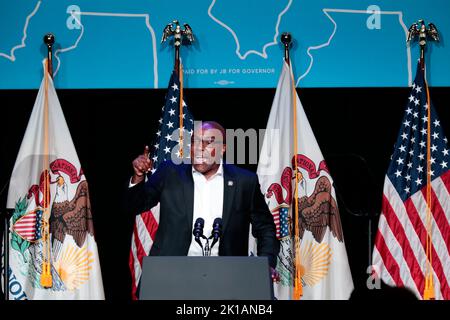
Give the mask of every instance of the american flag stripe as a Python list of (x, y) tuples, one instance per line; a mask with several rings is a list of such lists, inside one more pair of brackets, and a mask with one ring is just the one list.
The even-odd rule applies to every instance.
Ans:
[(19, 220), (16, 224), (19, 226), (31, 226), (35, 225), (36, 221), (36, 217), (35, 216), (31, 218), (23, 218)]
[[(432, 219), (432, 242), (431, 246), (432, 250), (433, 258), (432, 264), (434, 269), (437, 273), (439, 275), (439, 279), (446, 277), (442, 271), (442, 265), (450, 265), (448, 250), (444, 250), (447, 246), (438, 228), (434, 219)], [(414, 207), (415, 208), (411, 207), (411, 212), (418, 214), (417, 208), (421, 212), (426, 213), (426, 206), (425, 199), (420, 191), (414, 196), (407, 200), (407, 202), (412, 201)], [(418, 224), (420, 227), (420, 237), (422, 245), (425, 253), (426, 251), (426, 240), (427, 236), (426, 225), (426, 219), (425, 214), (423, 216), (422, 224)], [(441, 249), (438, 256), (436, 252), (436, 248)], [(447, 279), (445, 279), (445, 283), (447, 283)]]
[[(423, 258), (422, 266), (426, 266), (426, 242), (427, 234), (425, 217), (426, 209), (426, 204), (421, 192), (419, 192), (405, 202), (408, 208), (408, 212), (415, 216), (420, 217), (416, 225), (416, 231), (420, 239), (423, 251), (420, 253)], [(445, 257), (436, 253), (435, 247), (442, 243), (439, 238), (439, 234), (436, 232), (432, 232), (431, 254), (432, 256), (432, 267), (437, 277), (435, 278), (441, 282), (441, 290), (445, 290), (445, 287), (448, 287), (447, 282), (443, 273), (442, 268), (442, 263), (440, 257), (446, 258)], [(423, 212), (423, 221), (417, 212)], [(435, 223), (433, 223), (433, 231), (436, 228)]]
[(133, 298), (136, 299), (135, 295), (142, 271), (142, 262), (144, 257), (148, 256), (154, 240), (158, 226), (157, 218), (159, 217), (159, 204), (149, 211), (136, 216), (132, 239), (129, 265), (133, 281), (132, 286)]
[[(137, 237), (138, 237), (137, 241), (139, 241), (144, 249), (144, 255), (148, 255), (147, 249), (151, 248), (151, 247), (153, 243), (154, 235), (152, 236), (150, 232), (151, 232), (151, 225), (147, 225), (147, 223), (152, 223), (148, 220), (153, 216), (148, 212), (146, 212), (136, 217), (136, 228)], [(143, 256), (139, 255), (139, 261), (141, 261)], [(152, 220), (154, 221), (154, 219), (151, 219)]]
[[(447, 249), (447, 251), (450, 255), (450, 227), (446, 218), (445, 214), (434, 189), (431, 189), (431, 201), (433, 210), (432, 212), (434, 219), (434, 223), (433, 228), (437, 228), (436, 231), (439, 230), (440, 232), (440, 237), (443, 244)], [(426, 192), (423, 192), (423, 196), (426, 197)]]
[[(445, 186), (445, 176), (450, 177), (450, 172), (449, 170), (449, 174), (446, 174), (442, 177), (433, 181), (432, 185), (435, 192), (435, 194), (440, 200), (444, 197), (450, 197), (450, 196)], [(450, 212), (450, 202), (439, 202), (440, 205), (443, 210), (444, 214), (446, 220), (448, 225), (450, 225), (450, 215), (445, 215), (445, 213)], [(450, 180), (449, 183), (450, 185)]]
[[(423, 218), (419, 216), (417, 208), (421, 212), (425, 212), (426, 205), (422, 189), (405, 202), (405, 210), (398, 209), (403, 205), (401, 201), (397, 202), (396, 210), (392, 209), (390, 204), (386, 197), (384, 197), (383, 206), (383, 217), (388, 216), (391, 220), (387, 225), (395, 235), (398, 242), (402, 244), (395, 252), (400, 249), (411, 273), (414, 274), (414, 281), (421, 297), (424, 287), (424, 277), (426, 262), (426, 240), (427, 232), (425, 227)], [(450, 257), (448, 253), (448, 243), (442, 236), (442, 232), (433, 232), (432, 237), (432, 264), (433, 270), (438, 281), (437, 289), (440, 290), (444, 299), (450, 299), (449, 282), (449, 275), (445, 273), (443, 265), (447, 266), (450, 265)], [(400, 223), (398, 216), (407, 217), (407, 219), (403, 219), (402, 225), (407, 227), (407, 231), (399, 227)], [(433, 219), (433, 230), (441, 226), (440, 221)], [(385, 191), (391, 199), (396, 199), (391, 195), (396, 192), (393, 186), (389, 192)], [(382, 251), (379, 247), (381, 243), (377, 241), (376, 245), (381, 254), (386, 254), (386, 251)], [(445, 254), (436, 251), (436, 247), (446, 251)], [(422, 257), (417, 263), (417, 256)], [(385, 187), (390, 185), (387, 181)], [(437, 207), (434, 207), (434, 213)], [(447, 218), (444, 222), (447, 223)], [(432, 186), (435, 187), (437, 183)]]
[[(445, 190), (447, 190), (447, 192), (446, 196), (450, 198), (450, 171), (446, 172), (448, 173), (442, 175), (441, 178), (445, 187)], [(448, 218), (450, 222), (450, 214), (448, 217)], [(450, 212), (450, 211), (446, 211), (446, 212)], [(448, 203), (447, 201), (446, 203)]]
[[(418, 281), (414, 281), (418, 291), (418, 295), (421, 295), (420, 286), (416, 285), (421, 282), (424, 286), (424, 275), (425, 271), (424, 267), (426, 261), (425, 256), (425, 252), (422, 248), (421, 241), (414, 227), (416, 223), (421, 222), (418, 216), (415, 217), (418, 219), (412, 219), (412, 215), (408, 212), (407, 203), (403, 203), (395, 188), (391, 183), (389, 179), (386, 179), (384, 193), (386, 195), (383, 199), (383, 216), (388, 220), (387, 216), (393, 216), (395, 220), (403, 226), (404, 234), (401, 240), (398, 240), (398, 246), (395, 251), (391, 251), (397, 253), (403, 253), (402, 257), (398, 256), (398, 259), (401, 259), (405, 261), (405, 265), (408, 265), (408, 272), (413, 274), (412, 278), (416, 278), (415, 273), (417, 272)], [(413, 256), (417, 264), (422, 267), (414, 269), (410, 267), (412, 260), (409, 265), (407, 259), (411, 259)], [(409, 251), (409, 255), (406, 254), (403, 245), (403, 241), (405, 241), (409, 248), (413, 250), (415, 254)], [(400, 236), (396, 234), (396, 230), (390, 229), (396, 240)], [(388, 199), (392, 199), (389, 203)]]
[(19, 221), (32, 221), (34, 222), (36, 218), (36, 214), (35, 213), (31, 213), (19, 219)]
[(276, 229), (276, 237), (279, 238), (281, 237), (281, 233), (280, 218), (279, 212), (278, 211), (275, 213), (273, 213), (273, 217)]
[(34, 234), (36, 230), (35, 229), (25, 228), (24, 229), (20, 228), (15, 228), (16, 232), (23, 236), (25, 234)]
[(32, 212), (27, 214), (21, 218), (14, 224), (13, 228), (18, 235), (25, 239), (29, 241), (34, 241), (36, 238), (36, 222), (37, 216), (35, 212)]
[(130, 254), (129, 262), (129, 266), (131, 274), (132, 280), (132, 298), (133, 300), (137, 300), (136, 292), (142, 269), (141, 265), (137, 256), (138, 255), (135, 240), (135, 234), (133, 229)]
[[(448, 282), (448, 276), (445, 272), (443, 266), (450, 266), (450, 263), (447, 246), (438, 228), (434, 219), (432, 219), (432, 245), (431, 243), (432, 265), (433, 269), (441, 285), (442, 294), (446, 299), (450, 299), (450, 294)], [(423, 211), (421, 212), (425, 212), (426, 208), (425, 199), (420, 202), (413, 195), (412, 200), (417, 209), (419, 205)], [(424, 221), (421, 238), (422, 244), (424, 251), (426, 250), (426, 240), (427, 234), (425, 226), (425, 216)], [(418, 193), (419, 196), (422, 197), (422, 193)], [(436, 251), (436, 247), (440, 251), (438, 252)]]
[(156, 206), (151, 209), (148, 213), (141, 215), (140, 219), (141, 219), (143, 227), (145, 227), (146, 232), (150, 235), (150, 237), (147, 245), (145, 246), (150, 246), (152, 245), (155, 238), (158, 227), (159, 215), (160, 210), (160, 206), (158, 203)]
[[(408, 239), (408, 243), (413, 250), (419, 254), (416, 255), (419, 265), (424, 266), (426, 260), (425, 256), (425, 252), (422, 248), (421, 241), (418, 233), (415, 227), (417, 224), (422, 223), (418, 215), (414, 215), (413, 212), (409, 212), (407, 207), (408, 203), (407, 202), (403, 203), (400, 197), (389, 179), (386, 179), (385, 184), (384, 194), (386, 195), (382, 200), (390, 205), (391, 210), (383, 210), (384, 215), (394, 214), (396, 218), (403, 226), (406, 235), (406, 239)], [(425, 269), (421, 269), (421, 272), (425, 273)], [(400, 245), (398, 250), (402, 250)], [(391, 202), (387, 201), (391, 198)]]
[(14, 228), (15, 230), (28, 231), (35, 231), (36, 229), (35, 227), (26, 225), (22, 225), (20, 226), (15, 226)]
[[(447, 172), (447, 173), (438, 178), (433, 181), (432, 182), (432, 187), (433, 193), (438, 199), (442, 199), (442, 197), (450, 196), (449, 195), (448, 191), (445, 185), (444, 179), (446, 176), (450, 177), (450, 171)], [(449, 231), (450, 229), (450, 215), (446, 216), (445, 212), (450, 212), (450, 203), (448, 202), (442, 202), (438, 200), (439, 205), (443, 210), (444, 208), (448, 209), (443, 211), (443, 218), (448, 229)]]
[[(432, 267), (437, 276), (441, 283), (443, 283), (442, 289), (444, 289), (443, 286), (448, 287), (447, 282), (445, 278), (443, 273), (442, 264), (439, 257), (445, 257), (441, 255), (438, 255), (435, 249), (438, 240), (437, 237), (438, 236), (436, 232), (432, 232), (432, 237), (431, 251), (432, 259)], [(426, 267), (426, 244), (427, 232), (425, 226), (421, 219), (416, 226), (417, 231), (416, 231), (419, 236), (421, 242), (421, 246), (423, 250), (420, 254), (423, 258), (424, 263), (423, 261), (422, 265)], [(407, 201), (408, 212), (411, 212), (411, 214), (418, 216), (418, 213), (416, 208), (414, 202), (409, 199)], [(421, 210), (424, 210), (423, 205)], [(416, 204), (419, 205), (419, 203)]]
[[(402, 253), (401, 245), (389, 227), (383, 213), (380, 217), (379, 230), (384, 233), (377, 235), (376, 244), (376, 248), (381, 257), (374, 256), (374, 261), (378, 266), (384, 281), (389, 284), (402, 287), (403, 286), (409, 287), (419, 298), (421, 295), (405, 259)], [(389, 277), (385, 278), (387, 272), (391, 273)], [(394, 282), (389, 283), (389, 278), (392, 278)], [(382, 240), (377, 240), (379, 236)]]
[[(140, 240), (139, 233), (137, 226), (136, 224), (134, 227), (133, 236), (134, 234), (134, 240), (133, 244), (136, 251), (136, 256), (137, 260), (135, 260), (135, 264), (137, 263), (141, 269), (142, 265), (142, 260), (145, 255), (145, 250)], [(139, 277), (137, 278), (141, 278), (140, 277), (141, 270), (138, 270), (138, 273)]]
[(399, 247), (403, 252), (403, 257), (410, 272), (414, 274), (413, 279), (419, 292), (423, 292), (424, 284), (424, 276), (419, 264), (413, 251), (410, 244), (410, 238), (407, 237), (404, 229), (391, 205), (387, 199), (384, 199), (383, 204), (383, 208), (382, 210), (387, 222), (388, 226), (394, 235), (401, 247)]
[[(374, 265), (381, 265), (381, 269), (376, 271), (380, 272), (380, 276), (384, 279), (389, 279), (393, 282), (385, 281), (389, 284), (399, 286), (404, 286), (402, 278), (400, 274), (400, 269), (399, 265), (391, 253), (390, 249), (388, 248), (387, 243), (394, 244), (396, 240), (387, 242), (384, 235), (388, 232), (384, 232), (379, 234), (376, 238), (375, 249), (373, 259)], [(380, 230), (384, 230), (387, 228), (387, 224), (384, 218), (383, 214), (380, 218)], [(383, 264), (381, 264), (381, 260), (383, 260)]]
[[(132, 286), (133, 293), (136, 293), (142, 271), (142, 261), (144, 256), (148, 255), (149, 251), (152, 246), (148, 247), (148, 252), (144, 247), (140, 235), (142, 235), (142, 221), (140, 221), (135, 223), (133, 231), (132, 242), (132, 249), (130, 253), (130, 268), (132, 273), (132, 277), (133, 281)], [(136, 217), (136, 220), (142, 220), (140, 216), (146, 213), (144, 213)]]

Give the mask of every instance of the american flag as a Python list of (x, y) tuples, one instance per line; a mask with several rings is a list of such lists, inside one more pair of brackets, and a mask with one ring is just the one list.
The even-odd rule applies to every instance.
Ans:
[(288, 215), (289, 217), (289, 207), (286, 207), (282, 206), (277, 208), (276, 209), (273, 213), (273, 217), (276, 228), (276, 235), (278, 239), (280, 239), (289, 236)]
[[(162, 108), (162, 115), (159, 121), (159, 127), (156, 133), (155, 141), (151, 147), (152, 151), (151, 158), (153, 162), (153, 166), (152, 173), (154, 173), (159, 165), (164, 161), (171, 159), (172, 151), (176, 157), (181, 157), (179, 141), (180, 117), (180, 97), (183, 89), (177, 72), (174, 71), (170, 79), (167, 94), (165, 100), (165, 104)], [(137, 299), (137, 290), (142, 270), (142, 262), (144, 257), (148, 256), (154, 240), (158, 226), (159, 218), (159, 203), (157, 206), (136, 216), (132, 238), (129, 262), (132, 278), (132, 295), (133, 299)], [(189, 151), (191, 136), (193, 132), (194, 124), (194, 120), (183, 98), (182, 104), (183, 106), (183, 153), (183, 157), (189, 158)]]
[(14, 231), (21, 237), (26, 240), (30, 242), (38, 240), (42, 237), (41, 232), (42, 222), (42, 218), (43, 210), (37, 209), (26, 214), (17, 221), (13, 226)]
[[(450, 195), (450, 156), (446, 138), (437, 114), (430, 101), (428, 101), (424, 70), (419, 66), (408, 101), (395, 147), (385, 180), (382, 203), (382, 213), (380, 217), (375, 243), (373, 259), (374, 271), (387, 285), (410, 288), (419, 298), (424, 299), (425, 277), (432, 274), (435, 299), (450, 299)], [(427, 143), (430, 138), (430, 156), (429, 160), (431, 181), (431, 214), (427, 214)], [(427, 236), (430, 229), (431, 245), (427, 251)], [(427, 269), (428, 261), (427, 252), (431, 258), (431, 268)], [(431, 120), (429, 123), (428, 112), (430, 107)]]

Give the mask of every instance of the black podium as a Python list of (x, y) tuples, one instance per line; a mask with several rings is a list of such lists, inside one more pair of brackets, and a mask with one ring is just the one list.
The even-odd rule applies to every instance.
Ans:
[(273, 300), (273, 289), (267, 257), (196, 257), (150, 256), (143, 259), (143, 272), (141, 278), (139, 300)]

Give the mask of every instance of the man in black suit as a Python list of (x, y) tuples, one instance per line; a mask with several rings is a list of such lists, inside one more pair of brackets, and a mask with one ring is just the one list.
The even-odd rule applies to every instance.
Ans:
[(205, 220), (205, 235), (209, 236), (214, 218), (222, 218), (223, 225), (218, 247), (212, 249), (211, 255), (234, 256), (248, 256), (248, 240), (250, 224), (252, 225), (252, 234), (257, 240), (257, 255), (268, 257), (270, 266), (275, 269), (279, 247), (273, 218), (264, 200), (256, 174), (229, 164), (223, 163), (222, 159), (226, 148), (225, 131), (222, 126), (215, 122), (203, 122), (201, 127), (195, 129), (191, 141), (191, 164), (175, 164), (168, 161), (161, 164), (156, 172), (145, 181), (145, 175), (152, 167), (147, 146), (145, 152), (133, 161), (134, 174), (131, 180), (128, 195), (129, 208), (135, 212), (147, 210), (160, 203), (160, 221), (150, 255), (165, 255), (169, 256), (202, 255), (202, 250), (192, 237), (193, 223), (199, 216)]

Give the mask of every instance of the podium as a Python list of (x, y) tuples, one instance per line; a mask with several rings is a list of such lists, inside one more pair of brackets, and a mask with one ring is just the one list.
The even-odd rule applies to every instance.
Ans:
[(273, 286), (267, 257), (251, 257), (245, 256), (241, 257), (223, 256), (206, 257), (176, 256), (144, 256), (139, 296), (139, 300), (273, 300)]

